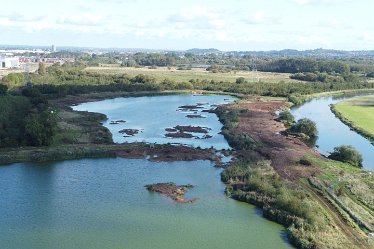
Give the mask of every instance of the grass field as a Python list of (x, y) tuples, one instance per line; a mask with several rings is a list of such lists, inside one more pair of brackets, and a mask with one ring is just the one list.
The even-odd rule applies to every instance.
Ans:
[[(21, 73), (26, 72), (25, 65), (21, 65), (21, 68), (19, 69), (4, 69), (0, 70), (0, 79), (5, 76), (11, 73)], [(36, 63), (30, 63), (29, 66), (29, 71), (31, 72), (35, 72), (38, 68), (38, 64)]]
[(374, 96), (367, 96), (365, 97), (361, 97), (341, 102), (335, 105), (334, 109), (338, 114), (342, 118), (347, 122), (348, 122), (350, 126), (373, 138), (374, 138)]
[(159, 67), (155, 69), (151, 69), (146, 67), (140, 68), (128, 67), (123, 67), (103, 66), (98, 67), (89, 67), (84, 70), (90, 72), (95, 72), (103, 74), (127, 74), (133, 77), (140, 74), (148, 75), (156, 78), (159, 82), (165, 79), (169, 79), (178, 82), (182, 81), (186, 82), (192, 79), (207, 80), (211, 81), (212, 80), (216, 81), (235, 82), (237, 78), (244, 77), (248, 82), (258, 81), (274, 83), (277, 83), (281, 81), (288, 82), (298, 82), (289, 78), (290, 74), (282, 73), (278, 73), (258, 72), (255, 74), (251, 72), (241, 71), (232, 72), (226, 73), (215, 73), (209, 72), (204, 69), (200, 68), (194, 68), (191, 70), (178, 70), (174, 67), (170, 68), (164, 67)]

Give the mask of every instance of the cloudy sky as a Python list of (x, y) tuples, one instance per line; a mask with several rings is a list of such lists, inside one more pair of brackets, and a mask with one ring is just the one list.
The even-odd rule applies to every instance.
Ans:
[(140, 48), (167, 49), (209, 48), (213, 47), (223, 50), (262, 50), (327, 48), (351, 50), (374, 50), (374, 0), (183, 0), (63, 0), (56, 1), (46, 0), (26, 0), (0, 1), (0, 44), (29, 45), (44, 45), (101, 47)]

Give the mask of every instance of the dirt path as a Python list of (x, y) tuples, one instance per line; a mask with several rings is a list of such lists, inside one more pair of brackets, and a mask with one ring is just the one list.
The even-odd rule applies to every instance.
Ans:
[(335, 226), (339, 228), (339, 230), (343, 232), (348, 239), (349, 237), (353, 243), (360, 248), (370, 249), (370, 248), (366, 241), (362, 239), (359, 238), (363, 237), (353, 228), (348, 225), (340, 215), (336, 213), (336, 209), (331, 204), (331, 203), (322, 196), (314, 189), (310, 186), (306, 184), (301, 183), (300, 185), (313, 196), (324, 209), (324, 210), (328, 212), (329, 216), (332, 220), (334, 222)]

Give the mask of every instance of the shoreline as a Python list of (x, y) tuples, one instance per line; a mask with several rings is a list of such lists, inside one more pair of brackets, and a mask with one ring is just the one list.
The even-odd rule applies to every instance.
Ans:
[[(365, 241), (367, 228), (365, 221), (357, 213), (357, 209), (353, 212), (347, 207), (347, 203), (340, 200), (337, 195), (330, 192), (326, 177), (332, 174), (337, 176), (343, 172), (347, 175), (347, 183), (360, 175), (367, 175), (364, 170), (354, 169), (346, 165), (326, 159), (315, 150), (307, 146), (296, 137), (275, 135), (285, 128), (283, 124), (276, 121), (275, 111), (282, 109), (288, 103), (280, 101), (255, 99), (254, 101), (243, 102), (231, 105), (217, 114), (223, 123), (225, 136), (235, 150), (241, 162), (232, 164), (222, 173), (222, 180), (226, 185), (226, 194), (234, 199), (252, 204), (263, 209), (263, 217), (286, 226), (289, 241), (298, 248), (323, 248), (327, 245), (336, 244), (336, 248), (369, 248)], [(310, 239), (322, 236), (317, 230), (310, 230), (304, 231), (301, 227), (308, 227), (317, 222), (318, 218), (313, 216), (327, 216), (331, 223), (322, 222), (319, 226), (324, 225), (329, 238), (318, 240)], [(288, 204), (284, 206), (278, 196), (285, 191), (295, 198), (291, 200), (297, 204)], [(313, 208), (302, 211), (302, 199), (298, 201), (298, 195), (309, 196), (308, 201)], [(357, 208), (367, 207), (363, 204), (357, 204), (360, 197), (357, 192), (352, 200), (356, 201)], [(241, 139), (246, 139), (247, 143), (253, 144), (243, 148)], [(231, 111), (238, 113), (236, 118), (226, 114)], [(308, 161), (311, 165), (304, 165), (303, 161)], [(242, 164), (252, 165), (244, 169)], [(372, 218), (370, 210), (368, 215)], [(230, 118), (236, 122), (230, 122)], [(367, 182), (371, 184), (373, 179)], [(289, 205), (295, 205), (291, 209)], [(337, 197), (334, 200), (331, 196)]]
[(14, 149), (0, 150), (0, 166), (10, 165), (16, 163), (23, 163), (50, 162), (81, 159), (88, 158), (115, 158), (140, 159), (144, 159), (156, 162), (169, 162), (184, 161), (207, 160), (214, 162), (218, 168), (221, 165), (220, 158), (216, 155), (219, 150), (213, 149), (200, 149), (182, 145), (155, 144), (141, 143), (127, 143), (123, 144), (117, 144), (97, 145), (93, 144), (71, 145), (67, 145), (39, 148), (33, 147), (22, 149)]

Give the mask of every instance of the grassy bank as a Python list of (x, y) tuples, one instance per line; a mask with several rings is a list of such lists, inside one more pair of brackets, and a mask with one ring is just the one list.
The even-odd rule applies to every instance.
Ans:
[(374, 142), (374, 96), (366, 96), (364, 97), (360, 97), (349, 100), (343, 101), (331, 107), (332, 110), (339, 119), (350, 127), (356, 131), (369, 139)]
[(302, 95), (298, 94), (294, 94), (289, 96), (288, 99), (292, 104), (296, 105), (300, 105), (304, 103), (313, 99), (327, 97), (352, 96), (358, 94), (374, 94), (374, 89), (366, 88), (368, 89), (353, 89), (334, 91), (330, 91), (318, 93)]

